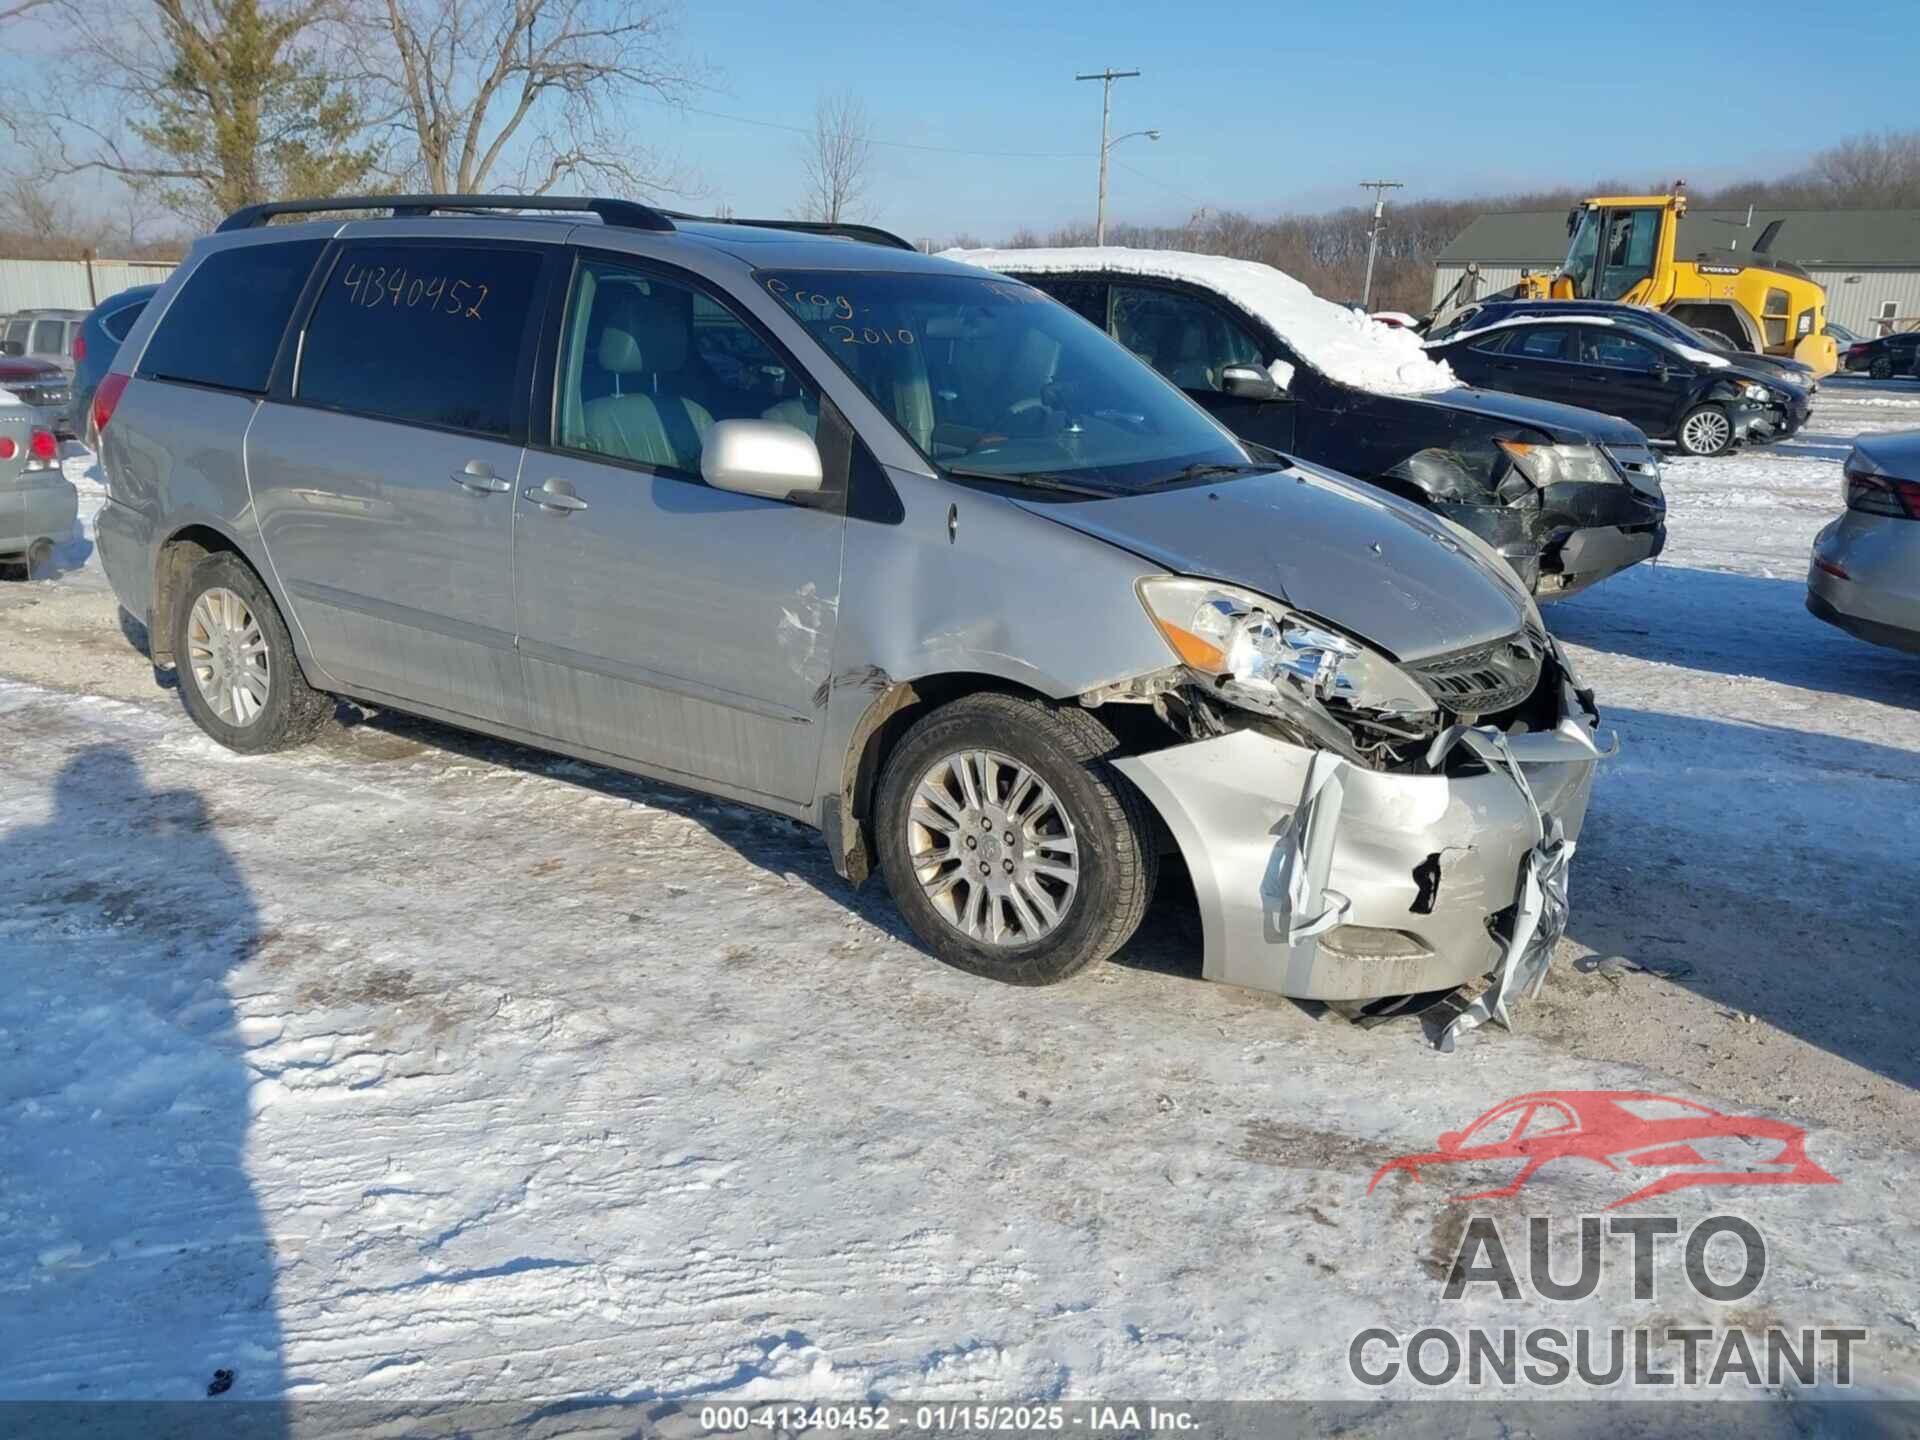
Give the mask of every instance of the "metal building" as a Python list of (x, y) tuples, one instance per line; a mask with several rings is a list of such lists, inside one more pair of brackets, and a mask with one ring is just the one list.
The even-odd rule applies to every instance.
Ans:
[[(1716, 250), (1747, 250), (1777, 221), (1768, 254), (1801, 267), (1826, 288), (1828, 317), (1858, 334), (1870, 336), (1891, 329), (1920, 329), (1920, 210), (1691, 209), (1681, 221), (1676, 253), (1684, 258)], [(1528, 271), (1552, 273), (1564, 259), (1568, 242), (1565, 210), (1491, 213), (1478, 218), (1438, 256), (1433, 294), (1436, 301), (1458, 281), (1469, 261), (1480, 266), (1480, 295), (1511, 287)]]
[(100, 301), (133, 286), (163, 282), (175, 267), (175, 261), (60, 260), (0, 258), (0, 315), (28, 309), (51, 308), (89, 310)]

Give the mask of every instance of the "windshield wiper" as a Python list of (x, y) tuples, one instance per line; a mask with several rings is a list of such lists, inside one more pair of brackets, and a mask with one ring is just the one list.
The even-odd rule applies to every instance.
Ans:
[(1111, 488), (1090, 486), (1062, 479), (1056, 475), (1046, 472), (1005, 473), (947, 466), (944, 471), (951, 477), (1026, 486), (1095, 498), (1110, 498), (1123, 492)]
[(1234, 475), (1258, 473), (1287, 468), (1291, 462), (1282, 459), (1271, 463), (1249, 462), (1222, 463), (1216, 462), (1201, 462), (1189, 465), (1154, 482), (1155, 487), (1172, 485), (1219, 475)]

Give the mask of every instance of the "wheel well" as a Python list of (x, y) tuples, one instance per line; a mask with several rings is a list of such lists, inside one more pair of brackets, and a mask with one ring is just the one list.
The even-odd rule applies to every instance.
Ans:
[(153, 594), (147, 625), (151, 659), (157, 668), (173, 664), (171, 616), (176, 596), (193, 568), (210, 553), (232, 553), (248, 563), (239, 548), (229, 537), (209, 527), (196, 525), (183, 528), (163, 542), (155, 567)]
[[(924, 715), (954, 701), (976, 693), (1000, 693), (1051, 705), (1072, 704), (1002, 677), (972, 672), (956, 672), (891, 683), (870, 703), (848, 745), (840, 796), (828, 797), (821, 820), (838, 870), (856, 885), (863, 883), (875, 863), (874, 837), (871, 830), (874, 796), (888, 757), (909, 728)], [(1120, 737), (1120, 752), (1128, 753), (1164, 742), (1165, 726), (1146, 705), (1102, 706), (1102, 714)]]
[(1002, 677), (959, 671), (888, 684), (868, 707), (849, 742), (839, 796), (826, 797), (822, 822), (838, 870), (857, 886), (872, 872), (876, 856), (871, 826), (874, 793), (889, 754), (913, 723), (932, 710), (973, 693), (999, 692), (1047, 702), (1050, 698)]
[(1678, 321), (1699, 330), (1712, 330), (1726, 337), (1736, 348), (1752, 354), (1759, 349), (1748, 318), (1737, 306), (1716, 302), (1682, 302), (1670, 306), (1666, 313)]

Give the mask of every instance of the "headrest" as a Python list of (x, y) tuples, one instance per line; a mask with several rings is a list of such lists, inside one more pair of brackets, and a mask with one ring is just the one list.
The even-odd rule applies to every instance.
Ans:
[(597, 352), (599, 367), (612, 373), (671, 372), (683, 367), (687, 354), (691, 316), (690, 303), (674, 303), (680, 296), (667, 294), (643, 295), (636, 293), (615, 295), (607, 301), (607, 317), (602, 325)]

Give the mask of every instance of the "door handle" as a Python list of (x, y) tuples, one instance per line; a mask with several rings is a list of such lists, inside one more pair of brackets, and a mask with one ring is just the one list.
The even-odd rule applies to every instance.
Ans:
[(510, 483), (496, 476), (491, 466), (484, 461), (470, 461), (462, 470), (451, 472), (448, 478), (454, 483), (476, 493), (501, 493), (510, 489)]
[[(588, 503), (579, 498), (564, 481), (550, 480), (540, 487), (529, 487), (522, 492), (525, 498), (548, 509), (558, 511), (582, 511), (588, 508)], [(566, 486), (566, 488), (553, 488), (557, 486)]]

